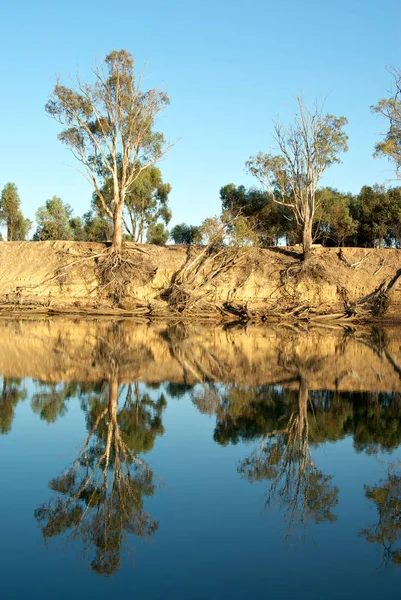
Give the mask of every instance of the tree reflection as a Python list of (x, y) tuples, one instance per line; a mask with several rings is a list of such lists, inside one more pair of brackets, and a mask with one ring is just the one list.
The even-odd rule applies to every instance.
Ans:
[(21, 400), (25, 400), (27, 396), (27, 392), (23, 380), (15, 378), (11, 378), (3, 376), (3, 381), (0, 393), (0, 433), (5, 434), (10, 433), (15, 414), (15, 409), (17, 405)]
[(285, 509), (285, 517), (288, 521), (288, 534), (294, 525), (300, 524), (305, 525), (310, 521), (317, 523), (328, 521), (332, 522), (336, 520), (333, 510), (338, 501), (338, 488), (331, 483), (332, 477), (323, 474), (317, 467), (312, 458), (310, 443), (310, 432), (308, 406), (312, 406), (310, 402), (308, 389), (305, 380), (300, 380), (297, 402), (290, 414), (285, 427), (266, 433), (259, 448), (240, 464), (239, 472), (251, 482), (269, 479), (271, 483), (265, 506), (269, 507), (274, 503)]
[(386, 479), (375, 486), (365, 486), (365, 494), (367, 499), (373, 502), (378, 512), (378, 522), (367, 528), (361, 530), (360, 534), (370, 543), (381, 545), (382, 553), (382, 560), (384, 565), (392, 564), (401, 565), (401, 474), (400, 465), (390, 467)]
[(357, 452), (364, 452), (368, 454), (377, 454), (381, 451), (389, 452), (398, 447), (401, 443), (401, 394), (398, 392), (364, 392), (362, 393), (350, 393), (346, 395), (352, 403), (353, 409), (352, 423), (349, 424), (349, 429), (352, 433), (354, 438), (354, 446)]
[(37, 414), (48, 423), (54, 423), (58, 417), (66, 415), (67, 409), (67, 400), (79, 394), (80, 389), (79, 384), (71, 383), (37, 382), (38, 390), (31, 398), (31, 405), (33, 412)]
[[(162, 396), (154, 403), (147, 394), (141, 397), (138, 385), (127, 387), (118, 385), (118, 367), (115, 367), (109, 381), (101, 386), (100, 393), (87, 397), (86, 402), (88, 436), (73, 465), (58, 477), (51, 481), (49, 487), (58, 495), (36, 509), (35, 516), (46, 540), (68, 531), (71, 537), (82, 542), (84, 553), (90, 557), (91, 567), (99, 574), (111, 575), (119, 568), (123, 545), (128, 549), (128, 533), (143, 537), (153, 535), (159, 525), (144, 509), (144, 498), (153, 494), (157, 486), (154, 475), (145, 462), (138, 457), (137, 453), (148, 451), (153, 445), (155, 437), (164, 433), (160, 417), (166, 403)], [(125, 395), (124, 403), (119, 402), (119, 396), (123, 391)]]

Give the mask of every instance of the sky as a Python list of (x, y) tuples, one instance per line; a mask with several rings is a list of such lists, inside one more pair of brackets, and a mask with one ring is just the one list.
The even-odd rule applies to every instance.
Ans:
[(74, 156), (56, 139), (61, 127), (46, 114), (44, 108), (58, 76), (65, 82), (79, 70), (80, 76), (89, 80), (91, 67), (113, 49), (126, 49), (134, 55), (139, 69), (147, 64), (145, 86), (162, 88), (170, 97), (171, 103), (156, 125), (175, 144), (171, 151), (158, 165), (165, 181), (171, 184), (170, 204), (173, 214), (171, 225), (182, 222), (199, 225), (206, 217), (221, 213), (219, 189), (229, 183), (250, 187), (258, 184), (245, 170), (245, 160), (260, 151), (270, 152), (274, 149), (272, 122), (277, 119), (288, 125), (296, 108), (296, 95), (301, 94), (307, 105), (325, 99), (326, 112), (348, 118), (349, 151), (342, 157), (343, 162), (327, 171), (321, 183), (343, 191), (357, 193), (363, 185), (388, 182), (393, 175), (391, 162), (372, 158), (374, 147), (387, 124), (369, 109), (379, 98), (387, 95), (393, 81), (386, 67), (401, 67), (401, 0), (202, 0), (107, 1), (97, 0), (58, 2), (21, 0), (17, 3), (6, 2), (2, 5), (0, 46), (2, 83), (0, 98), (1, 132), (0, 159), (0, 190), (10, 181), (17, 185), (24, 215), (33, 219), (36, 210), (54, 195), (60, 196), (79, 216), (90, 209), (92, 189), (79, 173)]

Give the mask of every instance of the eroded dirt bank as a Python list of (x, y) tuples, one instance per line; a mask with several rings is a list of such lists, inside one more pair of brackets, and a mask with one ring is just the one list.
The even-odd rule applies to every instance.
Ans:
[(310, 389), (322, 389), (342, 391), (401, 391), (401, 328), (338, 327), (334, 328), (318, 327), (299, 328), (283, 326), (238, 326), (232, 327), (195, 324), (190, 325), (161, 323), (143, 324), (128, 320), (82, 319), (73, 320), (53, 317), (38, 320), (0, 319), (0, 376), (17, 378), (29, 377), (46, 382), (78, 382), (108, 380), (112, 371), (117, 373), (119, 382), (145, 381), (150, 383), (171, 382), (188, 384), (218, 382), (252, 386), (273, 384), (295, 389), (304, 381)]
[(311, 319), (328, 315), (334, 318), (361, 319), (381, 318), (401, 320), (401, 253), (394, 249), (316, 248), (307, 269), (301, 267), (299, 250), (292, 248), (250, 249), (201, 256), (201, 249), (176, 246), (161, 247), (148, 245), (126, 244), (125, 255), (129, 268), (118, 274), (118, 270), (106, 279), (99, 268), (99, 262), (107, 249), (102, 243), (60, 242), (0, 242), (0, 310), (4, 312), (31, 311), (52, 313), (63, 312), (138, 315), (153, 317), (262, 320), (294, 318)]

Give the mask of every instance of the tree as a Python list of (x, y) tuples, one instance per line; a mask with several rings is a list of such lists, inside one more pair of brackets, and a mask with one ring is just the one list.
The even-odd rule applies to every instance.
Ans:
[(54, 195), (51, 199), (47, 200), (45, 206), (39, 208), (35, 214), (38, 225), (34, 238), (36, 241), (55, 240), (67, 240), (73, 238), (73, 232), (70, 223), (70, 219), (72, 215), (72, 210), (70, 206), (62, 201), (62, 199)]
[(223, 211), (227, 211), (233, 215), (240, 214), (248, 219), (254, 232), (258, 235), (262, 246), (266, 246), (277, 245), (280, 238), (288, 235), (295, 226), (294, 220), (290, 210), (286, 207), (273, 201), (268, 193), (252, 188), (248, 190), (242, 185), (236, 186), (231, 183), (220, 188), (220, 196)]
[(86, 235), (84, 227), (83, 219), (80, 217), (71, 217), (69, 223), (74, 241), (85, 241), (86, 239)]
[(316, 194), (321, 177), (328, 167), (339, 162), (338, 153), (348, 150), (347, 141), (348, 137), (343, 130), (348, 121), (345, 117), (336, 117), (329, 114), (323, 115), (322, 111), (323, 107), (316, 104), (312, 110), (308, 109), (299, 97), (297, 99), (299, 112), (295, 116), (293, 124), (288, 128), (278, 121), (274, 125), (274, 138), (279, 150), (279, 155), (259, 153), (249, 159), (246, 163), (248, 171), (257, 178), (267, 191), (272, 201), (292, 209), (296, 221), (302, 230), (303, 257), (306, 261), (310, 254), (313, 240), (312, 227), (318, 202)]
[(189, 245), (194, 243), (198, 233), (199, 227), (192, 225), (188, 225), (183, 222), (183, 223), (175, 225), (172, 229), (170, 233), (170, 237), (174, 242), (176, 244), (185, 244)]
[(390, 235), (390, 229), (393, 223), (394, 209), (392, 198), (387, 193), (385, 187), (376, 184), (373, 186), (363, 186), (360, 192), (351, 205), (351, 213), (354, 219), (358, 222), (357, 239), (358, 246), (371, 247), (381, 247), (384, 242), (391, 244)]
[(112, 223), (109, 218), (103, 218), (93, 211), (89, 211), (83, 215), (83, 220), (85, 236), (86, 241), (97, 242), (104, 242), (111, 239), (113, 232)]
[[(46, 106), (46, 112), (66, 128), (57, 137), (68, 146), (83, 166), (83, 174), (93, 186), (106, 214), (113, 220), (113, 234), (112, 249), (116, 254), (121, 254), (123, 210), (127, 197), (133, 189), (135, 182), (143, 171), (156, 163), (172, 146), (165, 143), (164, 135), (153, 131), (155, 118), (170, 103), (167, 94), (156, 89), (142, 91), (142, 74), (135, 75), (134, 57), (125, 50), (113, 51), (106, 56), (102, 65), (93, 67), (94, 83), (83, 83), (78, 75), (72, 82), (72, 87), (66, 87), (58, 81)], [(102, 188), (107, 178), (112, 178), (112, 208), (109, 207)]]
[(155, 223), (150, 225), (147, 231), (147, 243), (151, 244), (160, 245), (165, 245), (169, 237), (169, 232), (162, 223)]
[(0, 202), (0, 223), (2, 222), (6, 224), (7, 228), (7, 240), (10, 241), (25, 240), (33, 223), (29, 219), (25, 219), (21, 211), (20, 206), (21, 203), (16, 185), (10, 182), (5, 185), (2, 191)]
[(358, 227), (358, 223), (351, 215), (350, 211), (351, 197), (348, 195), (344, 195), (336, 190), (329, 188), (318, 189), (317, 195), (319, 208), (316, 212), (317, 229), (316, 234), (317, 239), (324, 241), (330, 240), (338, 246), (343, 246), (346, 239), (352, 236), (356, 233)]
[[(126, 195), (125, 204), (123, 212), (123, 225), (130, 239), (135, 242), (143, 242), (143, 238), (145, 231), (154, 225), (161, 219), (167, 225), (171, 218), (171, 212), (168, 205), (168, 196), (171, 190), (171, 186), (163, 181), (160, 169), (154, 166), (150, 166), (149, 168), (141, 172), (133, 184), (131, 191)], [(113, 181), (109, 176), (105, 181), (102, 189), (102, 193), (108, 207), (111, 209), (113, 205)], [(103, 208), (101, 200), (95, 192), (93, 202), (93, 207), (101, 218), (107, 220), (108, 217)]]
[(377, 104), (371, 107), (372, 112), (381, 115), (387, 119), (389, 128), (382, 141), (376, 144), (375, 149), (375, 156), (384, 156), (395, 162), (395, 170), (397, 178), (401, 178), (401, 70), (391, 70), (393, 76), (395, 85), (395, 89), (390, 92), (390, 97), (380, 99)]
[(395, 187), (387, 190), (387, 194), (390, 203), (392, 215), (390, 227), (390, 237), (396, 248), (401, 248), (401, 187)]

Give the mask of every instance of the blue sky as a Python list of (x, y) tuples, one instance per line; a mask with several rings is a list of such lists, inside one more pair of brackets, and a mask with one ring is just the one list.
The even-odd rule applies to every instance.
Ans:
[(147, 61), (147, 84), (164, 88), (171, 97), (171, 105), (157, 124), (171, 140), (179, 139), (172, 151), (159, 165), (165, 180), (172, 184), (171, 203), (174, 224), (183, 221), (198, 225), (205, 217), (220, 213), (219, 187), (231, 182), (248, 186), (256, 184), (245, 172), (244, 164), (251, 154), (272, 149), (272, 120), (278, 118), (287, 123), (295, 107), (295, 96), (300, 92), (307, 103), (327, 97), (325, 108), (331, 113), (348, 117), (349, 152), (343, 156), (343, 163), (329, 170), (322, 183), (356, 193), (363, 184), (383, 183), (392, 177), (391, 163), (372, 158), (373, 147), (387, 126), (368, 109), (391, 87), (391, 78), (385, 66), (401, 67), (400, 0), (335, 0), (331, 2), (312, 0), (228, 0), (128, 2), (72, 1), (65, 3), (24, 0), (2, 6), (0, 46), (2, 61), (0, 189), (10, 180), (18, 186), (24, 213), (32, 219), (37, 208), (53, 195), (61, 196), (80, 215), (89, 209), (92, 190), (76, 170), (73, 155), (56, 139), (60, 127), (45, 114), (44, 106), (58, 75), (64, 80), (78, 68), (82, 78), (89, 74), (89, 68), (111, 50), (125, 48), (134, 55), (140, 68)]

